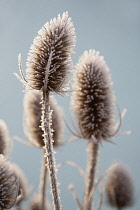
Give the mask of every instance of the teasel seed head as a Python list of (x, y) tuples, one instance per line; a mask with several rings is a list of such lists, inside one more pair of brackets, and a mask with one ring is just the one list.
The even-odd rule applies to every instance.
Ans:
[[(24, 114), (23, 118), (24, 128), (24, 132), (28, 139), (32, 144), (33, 145), (37, 147), (43, 147), (44, 145), (43, 136), (43, 132), (41, 128), (41, 113), (42, 115), (41, 106), (41, 92), (36, 90), (31, 90), (33, 91), (26, 91), (24, 99)], [(62, 110), (58, 105), (54, 97), (52, 96), (50, 96), (50, 107), (52, 111), (53, 109), (52, 118), (52, 129), (54, 130), (53, 134), (54, 146), (58, 146), (60, 142), (63, 132), (64, 126), (63, 119), (63, 115)]]
[(18, 198), (16, 204), (17, 205), (23, 201), (26, 200), (29, 194), (29, 187), (27, 185), (27, 181), (25, 176), (23, 172), (16, 164), (13, 164), (11, 165), (13, 172), (18, 179), (19, 181), (19, 185)]
[(106, 64), (103, 57), (98, 54), (100, 53), (94, 50), (85, 51), (80, 58), (78, 63), (76, 66), (76, 70), (74, 76), (74, 81), (73, 88), (74, 90), (72, 96), (72, 108), (76, 116), (80, 133), (81, 136), (86, 139), (96, 139), (99, 143), (102, 139), (107, 140), (111, 137), (114, 131), (114, 110), (115, 106), (114, 102), (115, 98), (112, 89), (112, 83), (110, 74), (109, 69)]
[(130, 174), (126, 168), (122, 165), (121, 164), (117, 164), (111, 171), (108, 178), (106, 186), (106, 191), (108, 202), (111, 206), (116, 207), (119, 209), (120, 209), (131, 206), (133, 204), (134, 200), (134, 186), (132, 178)]
[(0, 120), (0, 154), (1, 154), (5, 155), (7, 151), (8, 147), (9, 138), (8, 129), (6, 123), (2, 120)]
[(13, 171), (9, 162), (5, 159), (3, 155), (0, 155), (0, 209), (10, 209), (15, 203), (17, 198), (19, 187), (18, 179), (17, 178), (13, 172)]
[(69, 75), (71, 71), (72, 62), (71, 61), (70, 55), (73, 51), (75, 43), (75, 32), (71, 18), (68, 17), (68, 13), (66, 11), (62, 16), (58, 15), (57, 19), (55, 18), (48, 23), (47, 23), (39, 30), (38, 35), (34, 40), (33, 44), (32, 44), (28, 55), (27, 62), (26, 79), (28, 84), (27, 87), (30, 88), (30, 87), (37, 90), (45, 89), (47, 91), (60, 92), (65, 90), (67, 83), (69, 79)]

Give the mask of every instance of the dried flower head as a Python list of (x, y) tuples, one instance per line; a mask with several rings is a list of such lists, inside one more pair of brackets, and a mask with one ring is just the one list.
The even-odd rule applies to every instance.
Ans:
[(111, 171), (108, 178), (106, 186), (106, 190), (108, 202), (110, 205), (118, 208), (121, 209), (132, 205), (134, 200), (134, 188), (132, 179), (129, 173), (125, 167), (119, 164), (117, 164)]
[(18, 199), (16, 203), (16, 205), (17, 205), (27, 198), (29, 194), (29, 190), (27, 186), (27, 181), (23, 172), (17, 165), (13, 164), (11, 165), (13, 172), (18, 179), (19, 181), (19, 188), (18, 195)]
[[(71, 18), (68, 18), (68, 13), (66, 12), (62, 14), (62, 18), (59, 14), (57, 19), (55, 18), (48, 23), (47, 23), (39, 30), (38, 35), (34, 40), (33, 44), (32, 44), (28, 55), (27, 64), (27, 69), (26, 73), (27, 73), (26, 79), (28, 83), (28, 85), (34, 89), (39, 90), (43, 88), (48, 91), (61, 92), (65, 88), (67, 83), (68, 75), (71, 71), (71, 64), (70, 52), (72, 54), (75, 43), (75, 34), (73, 24), (71, 21)], [(45, 88), (44, 86), (45, 83)]]
[[(44, 146), (44, 143), (42, 135), (43, 135), (43, 132), (41, 128), (41, 103), (41, 94), (39, 91), (33, 90), (32, 91), (28, 91), (25, 93), (24, 102), (24, 130), (25, 134), (29, 140), (33, 145), (37, 147), (41, 147)], [(52, 111), (53, 109), (52, 118), (52, 129), (54, 130), (53, 134), (54, 146), (58, 146), (62, 136), (64, 126), (62, 116), (62, 111), (60, 107), (58, 105), (55, 99), (51, 95), (50, 100), (50, 107)]]
[(12, 170), (9, 162), (5, 159), (3, 155), (0, 155), (0, 209), (10, 209), (15, 203), (17, 198), (19, 187), (18, 180), (16, 176), (14, 174)]
[[(28, 208), (28, 210), (42, 210), (41, 206), (41, 202), (40, 197), (39, 195), (36, 195), (30, 204)], [(45, 203), (45, 210), (49, 210), (50, 208), (50, 206), (48, 202), (46, 200)]]
[(109, 73), (109, 69), (106, 64), (103, 57), (99, 55), (99, 53), (94, 50), (85, 51), (80, 58), (78, 63), (76, 66), (76, 71), (74, 75), (74, 81), (73, 88), (78, 90), (73, 92), (72, 99), (72, 107), (76, 115), (82, 137), (88, 139), (96, 139), (99, 143), (102, 139), (106, 140), (112, 135), (114, 128), (114, 95), (112, 89), (112, 83), (111, 78)]
[(1, 154), (5, 155), (7, 151), (8, 147), (9, 138), (8, 129), (6, 123), (2, 120), (0, 120), (0, 154)]

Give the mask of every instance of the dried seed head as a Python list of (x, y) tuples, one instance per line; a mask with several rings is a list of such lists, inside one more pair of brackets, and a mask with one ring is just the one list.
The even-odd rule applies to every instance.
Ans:
[(97, 140), (99, 143), (102, 139), (107, 140), (111, 136), (114, 131), (114, 95), (112, 89), (112, 83), (108, 68), (102, 56), (98, 55), (100, 54), (94, 50), (85, 51), (80, 58), (78, 63), (76, 66), (76, 71), (74, 75), (74, 80), (73, 89), (78, 91), (74, 91), (72, 97), (72, 107), (76, 115), (79, 126), (80, 134), (83, 138), (89, 139), (93, 138)]
[(13, 164), (11, 165), (13, 172), (18, 179), (19, 181), (19, 185), (18, 198), (19, 198), (17, 202), (16, 201), (16, 205), (17, 205), (27, 198), (29, 194), (29, 190), (27, 186), (27, 181), (23, 172), (17, 165)]
[(8, 131), (6, 123), (2, 120), (0, 120), (0, 154), (1, 154), (5, 155), (7, 151), (8, 147), (9, 137)]
[[(28, 210), (42, 210), (41, 206), (41, 202), (40, 197), (39, 195), (36, 195), (30, 204), (28, 208)], [(49, 204), (46, 200), (45, 202), (45, 210), (49, 210), (50, 209)]]
[(71, 64), (72, 66), (70, 55), (73, 51), (75, 43), (75, 34), (73, 24), (71, 21), (71, 18), (68, 18), (68, 13), (66, 12), (62, 16), (61, 18), (59, 14), (57, 19), (55, 18), (48, 23), (45, 24), (38, 33), (38, 36), (34, 40), (29, 52), (27, 62), (27, 69), (26, 73), (27, 73), (26, 79), (30, 87), (37, 90), (44, 88), (49, 91), (60, 92), (65, 88), (68, 80), (68, 75), (71, 71)]
[(0, 209), (10, 209), (15, 203), (17, 198), (19, 187), (18, 180), (16, 176), (14, 174), (9, 163), (4, 157), (5, 156), (0, 155)]
[[(41, 94), (39, 91), (33, 90), (31, 91), (27, 91), (24, 98), (24, 130), (25, 134), (29, 140), (33, 145), (37, 147), (41, 147), (44, 146), (44, 143), (42, 135), (43, 135), (43, 132), (41, 128), (41, 103)], [(62, 111), (60, 107), (58, 105), (55, 99), (51, 96), (50, 99), (50, 107), (52, 111), (53, 109), (52, 118), (52, 129), (54, 130), (53, 134), (54, 146), (58, 146), (62, 136), (64, 126), (62, 116)]]
[(119, 209), (127, 207), (132, 205), (134, 200), (134, 188), (132, 179), (129, 173), (125, 168), (125, 167), (119, 164), (117, 164), (111, 171), (108, 178), (106, 186), (106, 190), (108, 202), (111, 206), (118, 207)]

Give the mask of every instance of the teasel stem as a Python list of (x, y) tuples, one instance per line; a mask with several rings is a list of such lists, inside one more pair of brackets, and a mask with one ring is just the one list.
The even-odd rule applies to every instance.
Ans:
[(44, 147), (45, 153), (44, 158), (46, 158), (48, 171), (49, 171), (50, 179), (51, 190), (54, 207), (55, 210), (60, 210), (60, 199), (59, 195), (58, 184), (56, 174), (55, 163), (53, 147), (52, 141), (53, 141), (52, 137), (52, 133), (50, 125), (51, 125), (51, 113), (49, 101), (49, 92), (45, 91), (47, 90), (42, 90), (42, 108), (41, 125), (42, 129), (44, 133), (43, 135), (44, 139)]
[(92, 196), (90, 196), (90, 193), (94, 186), (95, 182), (95, 175), (97, 162), (98, 150), (99, 145), (92, 140), (90, 140), (89, 143), (88, 160), (87, 171), (86, 184), (85, 188), (84, 205), (84, 210), (91, 210), (92, 208)]
[(41, 202), (40, 200), (41, 204), (41, 209), (44, 210), (45, 210), (45, 202), (46, 190), (47, 176), (47, 170), (46, 163), (47, 165), (47, 160), (48, 159), (44, 158), (45, 154), (45, 150), (43, 150), (42, 164), (41, 169), (40, 184), (40, 198)]

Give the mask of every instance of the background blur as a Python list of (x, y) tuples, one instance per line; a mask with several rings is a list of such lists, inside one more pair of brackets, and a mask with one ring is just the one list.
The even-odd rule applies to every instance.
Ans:
[[(116, 97), (116, 103), (119, 105), (120, 109), (127, 108), (128, 111), (122, 124), (121, 131), (132, 130), (131, 136), (120, 136), (114, 139), (115, 144), (112, 144), (104, 142), (100, 149), (98, 165), (98, 174), (102, 174), (110, 165), (116, 161), (122, 162), (128, 167), (132, 174), (135, 182), (136, 190), (135, 200), (136, 204), (130, 209), (138, 210), (140, 205), (140, 183), (139, 179), (140, 175), (140, 132), (139, 125), (140, 113), (139, 109), (140, 105), (140, 69), (140, 0), (99, 0), (101, 1), (93, 0), (80, 1), (72, 0), (26, 0), (22, 1), (16, 0), (0, 0), (0, 118), (4, 120), (8, 125), (10, 136), (16, 135), (26, 140), (23, 131), (22, 123), (23, 105), (23, 86), (14, 75), (14, 72), (18, 73), (18, 65), (17, 58), (19, 53), (22, 53), (22, 60), (23, 68), (25, 71), (27, 54), (35, 36), (40, 28), (48, 21), (67, 10), (75, 26), (77, 38), (75, 52), (72, 56), (74, 64), (75, 65), (79, 57), (85, 50), (94, 49), (99, 51), (104, 57), (111, 70), (112, 79), (114, 83), (114, 89)], [(28, 147), (14, 140), (13, 147), (10, 148), (10, 157), (11, 161), (16, 162), (23, 170), (28, 180), (29, 185), (33, 188), (33, 193), (37, 193), (40, 173), (40, 165), (42, 152), (38, 149)], [(82, 199), (84, 188), (83, 181), (76, 169), (69, 166), (63, 166), (58, 173), (58, 178), (60, 183), (61, 195), (63, 210), (74, 210), (78, 208), (68, 188), (68, 184), (74, 184), (80, 199)], [(56, 158), (58, 163), (68, 160), (76, 162), (85, 170), (87, 153), (86, 155), (87, 142), (82, 140), (68, 144), (56, 150)], [(69, 110), (70, 96), (62, 97), (58, 96), (58, 103), (64, 108), (65, 118), (68, 124), (72, 127)], [(67, 128), (65, 131), (64, 140), (71, 136)], [(103, 210), (111, 209), (106, 205), (106, 197), (104, 197)], [(27, 201), (25, 205), (29, 205)]]

